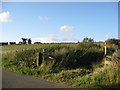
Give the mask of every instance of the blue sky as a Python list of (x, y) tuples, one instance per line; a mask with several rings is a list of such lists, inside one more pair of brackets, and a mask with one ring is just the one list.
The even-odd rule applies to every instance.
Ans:
[(103, 41), (109, 38), (118, 38), (118, 3), (116, 2), (74, 2), (76, 3), (70, 2), (56, 2), (58, 3), (53, 2), (49, 2), (45, 3), (41, 2), (7, 2), (9, 3), (6, 2), (2, 3), (2, 10), (0, 14), (0, 23), (2, 23), (2, 41), (19, 41), (21, 37), (30, 38), (34, 41), (33, 42), (37, 41), (44, 42), (72, 42), (83, 41), (81, 40), (85, 37), (93, 38), (96, 41)]

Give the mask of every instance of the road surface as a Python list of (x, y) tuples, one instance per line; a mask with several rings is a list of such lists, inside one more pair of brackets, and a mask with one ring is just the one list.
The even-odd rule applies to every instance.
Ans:
[(35, 77), (30, 76), (26, 75), (20, 75), (14, 72), (6, 71), (7, 70), (2, 70), (2, 88), (72, 88), (69, 86), (67, 86), (52, 82), (46, 81), (46, 80)]

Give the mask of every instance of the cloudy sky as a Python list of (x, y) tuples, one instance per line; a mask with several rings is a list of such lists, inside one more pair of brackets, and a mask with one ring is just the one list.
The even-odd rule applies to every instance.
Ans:
[(2, 22), (2, 41), (20, 41), (20, 38), (24, 37), (27, 38), (31, 38), (34, 42), (38, 41), (43, 42), (72, 42), (83, 41), (81, 40), (85, 37), (93, 38), (96, 41), (103, 41), (109, 38), (118, 38), (118, 3), (116, 2), (75, 2), (77, 3), (69, 2), (45, 2), (47, 3), (39, 2), (12, 2), (5, 2), (3, 3), (2, 4), (2, 11), (0, 11), (0, 25)]

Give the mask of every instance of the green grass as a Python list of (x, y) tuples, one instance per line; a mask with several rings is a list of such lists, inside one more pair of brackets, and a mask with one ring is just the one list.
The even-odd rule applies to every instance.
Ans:
[[(119, 67), (120, 66), (119, 63), (120, 62), (119, 57), (119, 51), (117, 52), (113, 52), (112, 49), (110, 49), (112, 53), (111, 52), (112, 58), (112, 62), (115, 63), (114, 66), (112, 66), (104, 67), (103, 62), (104, 58), (103, 56), (104, 52), (104, 48), (98, 43), (95, 44), (91, 43), (84, 43), (76, 44), (72, 43), (74, 44), (50, 44), (30, 45), (16, 45), (2, 46), (3, 49), (1, 50), (3, 51), (2, 56), (2, 68), (10, 70), (14, 72), (17, 72), (21, 74), (37, 76), (38, 77), (52, 81), (60, 83), (63, 83), (71, 85), (75, 87), (86, 88), (104, 88), (119, 87), (120, 82), (119, 77), (120, 70)], [(42, 63), (40, 67), (37, 67), (36, 63), (37, 59), (37, 53), (39, 52), (43, 53), (41, 49), (45, 49), (45, 59)], [(49, 59), (48, 56), (50, 55), (55, 59)]]
[(23, 49), (35, 49), (47, 47), (49, 48), (50, 47), (58, 45), (61, 46), (71, 46), (72, 44), (72, 46), (77, 44), (78, 43), (74, 44), (76, 43), (72, 43), (68, 44), (36, 44), (32, 45), (34, 44), (24, 45), (10, 45), (0, 46), (0, 51), (2, 51), (2, 53), (11, 52), (15, 52), (16, 50), (21, 51)]

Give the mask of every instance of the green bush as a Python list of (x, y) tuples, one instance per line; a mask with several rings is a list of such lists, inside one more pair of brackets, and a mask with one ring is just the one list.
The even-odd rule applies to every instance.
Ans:
[(120, 41), (119, 39), (109, 39), (105, 41), (108, 43), (106, 44), (112, 44), (119, 45)]
[(22, 67), (29, 67), (33, 68), (36, 67), (36, 63), (37, 55), (35, 51), (36, 50), (26, 50), (16, 53), (15, 59), (16, 65), (18, 65)]

